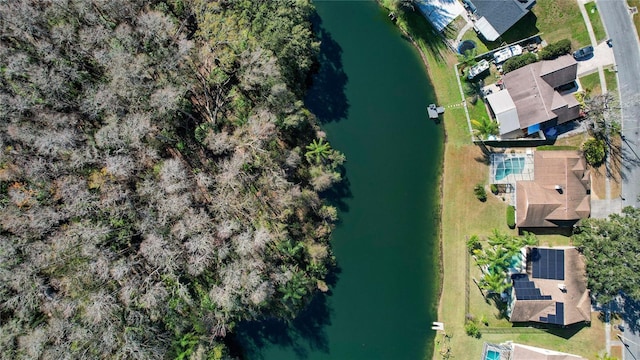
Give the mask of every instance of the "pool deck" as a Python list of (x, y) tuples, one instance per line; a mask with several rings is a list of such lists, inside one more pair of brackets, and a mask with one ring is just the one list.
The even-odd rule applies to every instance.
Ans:
[[(510, 191), (508, 192), (499, 194), (500, 197), (509, 204), (515, 206), (516, 204), (516, 197), (515, 190), (517, 181), (527, 181), (534, 180), (533, 150), (529, 149), (526, 149), (522, 152), (496, 153), (491, 154), (491, 161), (489, 179), (489, 183), (500, 185), (502, 184), (509, 185)], [(509, 159), (513, 159), (514, 158), (524, 158), (524, 163), (522, 171), (518, 173), (511, 173), (500, 179), (496, 179), (496, 173), (498, 165)]]
[[(495, 153), (491, 155), (490, 182), (494, 184), (511, 184), (515, 187), (516, 181), (529, 180), (534, 180), (534, 176), (533, 151), (526, 151), (528, 152), (504, 153)], [(499, 164), (511, 158), (524, 158), (524, 165), (522, 170), (518, 173), (511, 173), (500, 179), (496, 179), (496, 171)]]

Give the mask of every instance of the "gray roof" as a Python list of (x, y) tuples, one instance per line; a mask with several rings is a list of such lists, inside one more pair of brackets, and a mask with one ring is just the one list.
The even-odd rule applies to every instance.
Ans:
[(577, 63), (571, 55), (565, 55), (553, 60), (536, 62), (510, 72), (504, 75), (503, 79), (504, 87), (508, 90), (517, 108), (521, 129), (525, 129), (532, 125), (539, 124), (557, 118), (560, 123), (579, 117), (579, 107), (577, 101), (571, 99), (572, 95), (566, 96), (556, 95), (556, 87), (572, 82), (576, 79), (577, 69)]
[(483, 16), (500, 35), (504, 33), (526, 14), (536, 2), (535, 0), (523, 0), (523, 2), (516, 0), (471, 0), (477, 11), (476, 13), (479, 18)]

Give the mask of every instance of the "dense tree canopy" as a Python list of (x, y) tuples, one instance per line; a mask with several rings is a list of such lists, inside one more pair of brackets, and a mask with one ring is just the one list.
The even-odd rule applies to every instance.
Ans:
[[(69, 358), (147, 359), (162, 358), (226, 358), (224, 338), (237, 321), (268, 316), (293, 317), (316, 289), (326, 290), (325, 277), (333, 260), (327, 243), (337, 211), (323, 202), (318, 193), (340, 180), (339, 168), (345, 158), (321, 139), (314, 118), (300, 101), (318, 47), (307, 19), (314, 9), (309, 1), (261, 0), (216, 1), (68, 0), (37, 1), (13, 0), (0, 3), (0, 358)], [(316, 155), (304, 157), (306, 149)]]
[(596, 219), (592, 218), (583, 220), (577, 227), (573, 237), (574, 243), (584, 255), (586, 263), (589, 289), (599, 303), (606, 304), (619, 294), (623, 293), (640, 302), (640, 257), (640, 209), (629, 207), (625, 207), (621, 214), (611, 214), (608, 219)]
[(512, 57), (506, 61), (503, 65), (503, 69), (504, 73), (507, 73), (525, 66), (535, 62), (538, 60), (536, 54), (528, 52), (524, 54)]

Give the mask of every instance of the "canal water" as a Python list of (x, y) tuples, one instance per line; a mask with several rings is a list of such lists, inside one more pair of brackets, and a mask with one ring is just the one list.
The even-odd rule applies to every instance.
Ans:
[(431, 358), (435, 332), (431, 330), (431, 322), (436, 320), (438, 276), (437, 204), (439, 195), (439, 176), (444, 138), (442, 128), (427, 117), (426, 106), (434, 101), (434, 93), (419, 55), (388, 18), (386, 12), (373, 1), (315, 1), (318, 14), (316, 27), (322, 42), (321, 67), (307, 98), (307, 105), (318, 117), (333, 147), (345, 153), (347, 158), (345, 183), (335, 201), (339, 204), (341, 223), (335, 228), (332, 244), (339, 268), (331, 294), (318, 296), (304, 313), (290, 325), (266, 322), (249, 328), (242, 325), (237, 335), (249, 359), (281, 360), (294, 359), (396, 359), (405, 360)]

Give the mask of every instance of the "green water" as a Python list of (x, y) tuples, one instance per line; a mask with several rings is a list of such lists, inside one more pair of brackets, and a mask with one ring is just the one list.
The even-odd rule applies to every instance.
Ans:
[(248, 352), (247, 359), (281, 360), (286, 359), (420, 359), (431, 356), (435, 332), (430, 329), (436, 315), (437, 299), (437, 220), (438, 176), (442, 154), (443, 136), (441, 126), (426, 117), (426, 106), (434, 100), (433, 90), (418, 54), (389, 20), (386, 13), (373, 1), (316, 1), (316, 5), (320, 19), (319, 30), (323, 41), (322, 66), (307, 100), (308, 105), (319, 117), (332, 145), (347, 154), (346, 177), (348, 181), (341, 198), (341, 222), (336, 228), (332, 241), (340, 272), (330, 295), (317, 297), (307, 311), (288, 328), (276, 323), (265, 323), (253, 329), (239, 332), (238, 338)]

